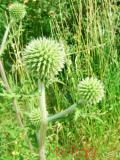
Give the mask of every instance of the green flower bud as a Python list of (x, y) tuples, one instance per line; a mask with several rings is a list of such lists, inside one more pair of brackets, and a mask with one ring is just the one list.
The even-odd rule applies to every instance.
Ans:
[(96, 104), (101, 101), (104, 96), (104, 87), (101, 81), (96, 79), (97, 78), (90, 77), (92, 78), (87, 77), (87, 78), (81, 81), (80, 82), (78, 86), (79, 95), (81, 100), (82, 100), (86, 103), (90, 105), (94, 104), (92, 105)]
[(39, 109), (34, 108), (31, 112), (31, 113), (28, 114), (29, 117), (31, 122), (34, 126), (39, 126), (40, 124), (40, 113)]
[(10, 16), (12, 20), (17, 21), (22, 20), (25, 16), (26, 13), (25, 6), (24, 4), (18, 3), (17, 2), (12, 4), (9, 6), (9, 8)]
[(63, 44), (60, 43), (54, 40), (50, 39), (43, 38), (39, 38), (39, 39), (32, 40), (28, 45), (25, 50), (23, 56), (23, 60), (26, 66), (26, 67), (31, 75), (32, 76), (35, 78), (39, 78), (40, 80), (44, 82), (44, 81), (48, 80), (48, 81), (52, 79), (57, 75), (59, 71), (61, 71), (64, 66), (65, 60), (65, 53), (64, 49)]

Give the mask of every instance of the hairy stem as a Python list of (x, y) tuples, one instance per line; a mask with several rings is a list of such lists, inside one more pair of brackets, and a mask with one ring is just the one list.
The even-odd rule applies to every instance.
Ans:
[(39, 147), (39, 156), (40, 160), (44, 160), (46, 159), (45, 154), (45, 140), (47, 128), (47, 114), (46, 107), (45, 92), (45, 87), (43, 82), (42, 84), (39, 80), (38, 82), (38, 86), (39, 96), (39, 101), (40, 113), (41, 117), (40, 132)]

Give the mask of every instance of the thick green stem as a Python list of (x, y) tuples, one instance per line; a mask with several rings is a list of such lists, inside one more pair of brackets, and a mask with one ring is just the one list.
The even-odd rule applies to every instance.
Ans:
[(69, 114), (75, 111), (77, 107), (77, 104), (76, 103), (74, 104), (68, 108), (63, 111), (59, 113), (57, 113), (54, 115), (48, 117), (48, 122), (54, 121), (67, 116)]
[(38, 82), (38, 86), (39, 96), (39, 101), (40, 113), (41, 117), (39, 118), (41, 118), (40, 131), (39, 147), (39, 154), (40, 160), (44, 160), (46, 159), (45, 154), (45, 140), (47, 128), (47, 114), (46, 107), (45, 92), (45, 87), (43, 82), (42, 84), (39, 80)]
[(74, 112), (75, 110), (76, 112), (77, 106), (81, 104), (82, 106), (83, 102), (79, 101), (78, 103), (75, 103), (63, 111), (55, 114), (55, 115), (48, 116), (48, 122), (51, 122), (62, 118), (67, 116), (69, 114)]

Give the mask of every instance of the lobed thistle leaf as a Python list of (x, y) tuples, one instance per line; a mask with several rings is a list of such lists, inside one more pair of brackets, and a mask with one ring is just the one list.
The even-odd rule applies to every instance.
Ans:
[(25, 16), (26, 12), (25, 7), (25, 5), (20, 3), (15, 2), (17, 3), (14, 3), (9, 6), (9, 10), (10, 14), (12, 20), (17, 21), (22, 20)]
[(32, 40), (28, 45), (25, 50), (23, 55), (23, 59), (26, 66), (29, 72), (33, 77), (38, 78), (42, 81), (45, 82), (43, 81), (54, 79), (54, 77), (59, 73), (57, 72), (61, 71), (64, 66), (65, 58), (65, 53), (64, 49), (63, 44), (60, 43), (54, 40), (50, 39), (43, 38), (39, 38), (39, 39)]
[(101, 81), (95, 78), (91, 77), (92, 78), (87, 77), (87, 78), (81, 81), (80, 82), (78, 86), (79, 95), (81, 99), (82, 100), (86, 103), (90, 105), (91, 105), (94, 104), (92, 105), (96, 104), (101, 101), (104, 96), (104, 87)]

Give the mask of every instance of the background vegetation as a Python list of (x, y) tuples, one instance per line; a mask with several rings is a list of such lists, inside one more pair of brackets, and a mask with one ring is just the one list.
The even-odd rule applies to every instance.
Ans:
[[(57, 159), (55, 154), (49, 155), (49, 145), (53, 151), (56, 147), (65, 149), (74, 146), (79, 149), (83, 148), (86, 149), (94, 148), (99, 149), (97, 153), (99, 156), (106, 152), (119, 152), (120, 144), (120, 73), (119, 42), (120, 38), (119, 34), (120, 18), (119, 14), (120, 9), (119, 2), (114, 0), (47, 0), (20, 0), (19, 2), (26, 4), (27, 14), (24, 20), (12, 27), (4, 53), (1, 57), (3, 61), (9, 83), (12, 90), (11, 94), (7, 93), (0, 77), (0, 160), (38, 160), (37, 149), (37, 145), (36, 132), (37, 128), (32, 125), (26, 113), (30, 113), (34, 107), (37, 107), (37, 97), (36, 93), (37, 87), (36, 82), (26, 73), (22, 64), (21, 56), (25, 46), (30, 40), (41, 36), (52, 37), (56, 39), (63, 40), (66, 47), (67, 59), (65, 68), (53, 85), (49, 85), (47, 88), (47, 108), (50, 114), (58, 112), (66, 108), (77, 100), (76, 88), (79, 81), (85, 77), (90, 76), (96, 76), (104, 82), (106, 93), (104, 100), (99, 105), (87, 107), (82, 107), (77, 111), (75, 115), (70, 116), (60, 121), (53, 123), (48, 126), (47, 139), (46, 145), (47, 149), (48, 160)], [(25, 126), (25, 128), (34, 147), (34, 153), (30, 152), (28, 145), (24, 140), (25, 137), (24, 130), (19, 127), (16, 118), (15, 112), (12, 108), (13, 97), (16, 97), (18, 105), (20, 108)], [(9, 20), (8, 7), (11, 3), (15, 2), (15, 0), (0, 0), (0, 43)], [(70, 155), (67, 159), (72, 160), (86, 159)], [(113, 160), (120, 159), (120, 157), (113, 156), (108, 158)], [(95, 159), (108, 159), (105, 157), (98, 157)], [(91, 156), (87, 159), (93, 159)]]

